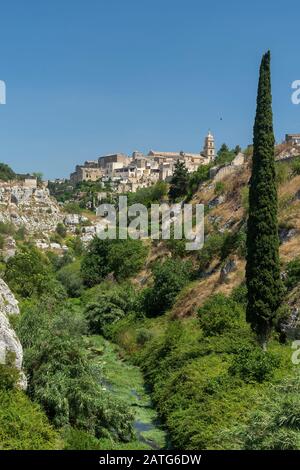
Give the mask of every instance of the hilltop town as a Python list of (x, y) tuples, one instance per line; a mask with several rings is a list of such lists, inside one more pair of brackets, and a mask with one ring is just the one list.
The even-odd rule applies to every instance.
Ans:
[(216, 155), (214, 137), (210, 131), (205, 138), (204, 146), (202, 151), (198, 153), (163, 151), (158, 151), (150, 150), (147, 156), (140, 152), (136, 151), (130, 156), (120, 153), (101, 156), (96, 160), (86, 160), (83, 165), (77, 165), (74, 172), (70, 176), (70, 183), (75, 184), (84, 181), (100, 181), (104, 184), (108, 182), (120, 193), (133, 192), (140, 188), (146, 187), (150, 186), (158, 181), (169, 180), (173, 175), (176, 162), (183, 161), (189, 173), (196, 171), (199, 166), (204, 164), (208, 164), (214, 161)]

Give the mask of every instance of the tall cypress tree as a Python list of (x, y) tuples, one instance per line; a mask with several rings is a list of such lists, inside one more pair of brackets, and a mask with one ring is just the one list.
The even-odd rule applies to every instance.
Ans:
[(246, 278), (248, 293), (247, 320), (251, 325), (252, 329), (256, 332), (261, 345), (265, 350), (272, 327), (272, 323), (283, 296), (283, 286), (280, 276), (278, 228), (277, 219), (277, 189), (275, 177), (274, 141), (272, 107), (270, 67), (270, 51), (263, 55), (261, 63), (257, 97), (257, 106), (254, 127), (252, 172), (250, 181), (249, 200), (249, 212), (247, 236), (247, 255)]

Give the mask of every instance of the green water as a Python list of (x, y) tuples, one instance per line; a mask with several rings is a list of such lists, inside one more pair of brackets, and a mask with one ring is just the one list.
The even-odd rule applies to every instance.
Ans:
[(139, 368), (130, 364), (119, 357), (118, 348), (114, 345), (100, 336), (92, 336), (92, 350), (94, 353), (94, 361), (100, 362), (103, 373), (102, 385), (110, 390), (119, 398), (127, 403), (130, 407), (135, 416), (134, 427), (137, 441), (144, 444), (150, 449), (163, 449), (166, 445), (166, 434), (159, 424), (158, 417), (156, 412), (152, 405), (150, 397), (146, 390), (142, 374)]

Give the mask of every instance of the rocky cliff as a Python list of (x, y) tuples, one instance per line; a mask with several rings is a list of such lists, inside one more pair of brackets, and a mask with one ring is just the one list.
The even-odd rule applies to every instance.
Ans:
[(19, 314), (18, 302), (4, 281), (0, 278), (0, 363), (5, 364), (7, 352), (12, 352), (15, 356), (15, 367), (21, 372), (19, 384), (20, 388), (25, 389), (27, 385), (26, 378), (22, 370), (23, 351), (22, 346), (15, 332), (10, 324), (9, 317), (10, 316)]
[(1, 182), (0, 187), (0, 222), (10, 222), (17, 226), (24, 226), (28, 232), (46, 231), (51, 231), (55, 229), (58, 222), (63, 221), (63, 216), (57, 203), (50, 195), (49, 190), (45, 187), (26, 186), (23, 182), (17, 181), (13, 182)]

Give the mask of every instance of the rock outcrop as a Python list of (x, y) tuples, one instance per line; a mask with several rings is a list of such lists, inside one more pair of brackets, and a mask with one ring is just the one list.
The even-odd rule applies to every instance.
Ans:
[(14, 353), (15, 359), (15, 366), (20, 372), (19, 387), (26, 390), (27, 383), (25, 375), (22, 370), (23, 351), (22, 346), (15, 332), (11, 326), (9, 320), (9, 316), (19, 314), (18, 302), (4, 281), (0, 278), (0, 363), (5, 364), (7, 352), (11, 352)]
[(63, 221), (63, 216), (57, 203), (50, 195), (49, 190), (45, 187), (28, 187), (21, 182), (16, 181), (14, 182), (1, 182), (0, 189), (0, 222), (8, 223), (12, 223), (16, 226), (24, 226), (28, 232), (32, 233), (39, 231), (43, 231), (47, 232), (55, 230), (58, 223)]

